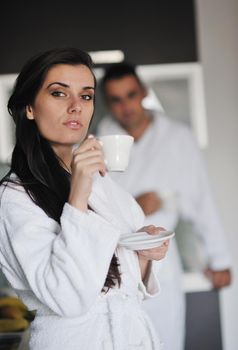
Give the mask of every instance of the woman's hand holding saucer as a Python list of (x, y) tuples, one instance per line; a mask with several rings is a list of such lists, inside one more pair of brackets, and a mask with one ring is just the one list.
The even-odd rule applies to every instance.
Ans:
[[(165, 240), (160, 246), (153, 248), (142, 250), (137, 251), (138, 255), (140, 259), (149, 260), (160, 260), (164, 258), (165, 257), (168, 250), (169, 244), (169, 240)], [(150, 226), (146, 226), (140, 229), (138, 232), (142, 232), (140, 231), (146, 232), (151, 235), (161, 233), (159, 232), (165, 231), (165, 229), (160, 227), (157, 227), (153, 225), (148, 225)]]

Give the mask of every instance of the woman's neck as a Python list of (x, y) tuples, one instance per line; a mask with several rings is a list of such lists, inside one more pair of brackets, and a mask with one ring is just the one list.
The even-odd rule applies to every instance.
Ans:
[(59, 160), (61, 165), (67, 172), (71, 173), (71, 166), (72, 156), (73, 146), (57, 146), (52, 145), (52, 147)]

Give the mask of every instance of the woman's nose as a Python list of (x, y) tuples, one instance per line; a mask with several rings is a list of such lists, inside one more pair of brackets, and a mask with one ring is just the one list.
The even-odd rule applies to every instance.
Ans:
[(81, 112), (82, 108), (80, 99), (78, 98), (73, 100), (72, 100), (69, 106), (69, 113), (74, 113)]

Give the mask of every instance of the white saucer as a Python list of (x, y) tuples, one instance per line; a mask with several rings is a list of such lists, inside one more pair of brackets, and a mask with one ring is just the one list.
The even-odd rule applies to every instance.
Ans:
[(163, 244), (164, 241), (170, 239), (175, 236), (175, 233), (171, 231), (162, 231), (158, 234), (149, 234), (145, 232), (139, 232), (123, 235), (121, 237), (119, 241), (119, 245), (128, 249), (133, 250), (138, 250), (149, 249), (157, 247)]

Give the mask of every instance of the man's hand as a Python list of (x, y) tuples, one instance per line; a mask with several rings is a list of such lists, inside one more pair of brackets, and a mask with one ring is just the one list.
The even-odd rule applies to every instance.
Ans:
[(213, 269), (208, 268), (205, 272), (205, 274), (207, 277), (212, 283), (214, 288), (216, 289), (220, 289), (224, 287), (229, 286), (231, 283), (231, 273), (230, 269), (221, 270), (217, 271), (211, 270)]
[(145, 215), (149, 215), (152, 214), (158, 210), (162, 207), (162, 201), (156, 192), (147, 192), (137, 197), (136, 200), (141, 207), (144, 212)]

